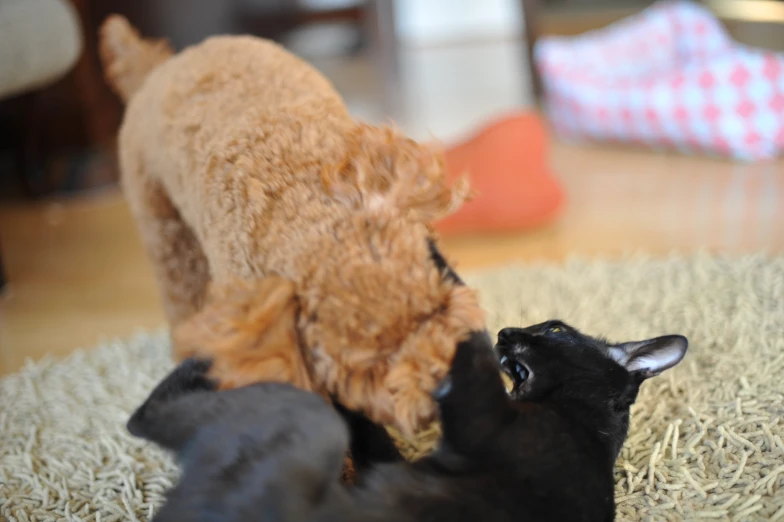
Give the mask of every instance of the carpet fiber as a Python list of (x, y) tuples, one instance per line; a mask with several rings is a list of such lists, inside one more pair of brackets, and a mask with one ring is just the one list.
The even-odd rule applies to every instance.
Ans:
[[(683, 365), (645, 384), (634, 408), (631, 433), (617, 466), (618, 520), (784, 520), (784, 335), (784, 259), (757, 257), (726, 259), (699, 257), (658, 260), (631, 257), (622, 261), (576, 261), (561, 265), (507, 267), (471, 275), (467, 279), (481, 290), (493, 328), (559, 317), (592, 334), (605, 334), (619, 340), (683, 332), (692, 343)], [(177, 476), (171, 460), (158, 450), (125, 434), (123, 425), (128, 415), (171, 366), (165, 334), (141, 334), (131, 340), (110, 342), (61, 360), (44, 360), (0, 381), (0, 517), (13, 521), (44, 520), (147, 520)], [(404, 446), (409, 455), (424, 451), (433, 439), (433, 431)]]

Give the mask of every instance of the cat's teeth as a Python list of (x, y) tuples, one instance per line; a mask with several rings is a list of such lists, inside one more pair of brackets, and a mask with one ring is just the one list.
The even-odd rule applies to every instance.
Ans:
[(509, 358), (505, 355), (503, 356), (502, 356), (499, 362), (503, 365), (508, 359)]

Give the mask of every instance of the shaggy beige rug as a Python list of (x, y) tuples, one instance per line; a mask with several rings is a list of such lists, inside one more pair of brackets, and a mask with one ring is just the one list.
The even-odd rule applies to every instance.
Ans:
[[(691, 339), (691, 348), (681, 367), (645, 384), (635, 409), (630, 436), (617, 466), (618, 520), (784, 520), (784, 297), (784, 259), (753, 257), (733, 260), (699, 257), (659, 260), (632, 258), (617, 262), (571, 262), (561, 266), (513, 266), (476, 274), (467, 279), (482, 290), (492, 327), (532, 323), (557, 316), (593, 334), (603, 334), (621, 340), (681, 332)], [(131, 411), (172, 365), (164, 332), (111, 342), (61, 360), (44, 360), (0, 381), (0, 517), (12, 521), (55, 520), (110, 522), (116, 520), (147, 520), (159, 505), (176, 476), (171, 460), (163, 453), (125, 434), (123, 424)], [(404, 448), (411, 454), (422, 452), (432, 441), (432, 432)]]

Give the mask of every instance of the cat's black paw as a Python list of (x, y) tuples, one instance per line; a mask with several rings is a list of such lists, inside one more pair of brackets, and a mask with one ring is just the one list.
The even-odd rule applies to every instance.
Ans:
[(433, 393), (434, 399), (438, 402), (443, 433), (443, 441), (457, 453), (469, 454), (492, 438), (504, 421), (511, 407), (500, 374), (500, 367), (489, 336), (485, 331), (473, 333), (466, 341), (459, 343), (447, 377), (438, 385)]
[(486, 331), (478, 331), (471, 334), (465, 341), (458, 343), (448, 374), (438, 385), (432, 393), (435, 400), (443, 404), (454, 400), (461, 401), (478, 393), (482, 395), (483, 390), (491, 383), (499, 378), (499, 368), (490, 337)]

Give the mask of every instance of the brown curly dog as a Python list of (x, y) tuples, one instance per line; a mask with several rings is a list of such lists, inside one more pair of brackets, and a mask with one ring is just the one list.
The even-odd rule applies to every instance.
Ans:
[(128, 105), (118, 139), (123, 186), (157, 276), (173, 332), (176, 359), (195, 356), (213, 359), (211, 374), (225, 389), (263, 380), (283, 380), (322, 393), (376, 421), (411, 434), (435, 416), (431, 392), (449, 368), (457, 343), (474, 331), (484, 331), (484, 317), (474, 292), (460, 281), (438, 252), (431, 223), (457, 208), (469, 195), (465, 181), (448, 188), (441, 152), (411, 140), (392, 129), (355, 122), (332, 85), (312, 67), (273, 43), (253, 37), (219, 36), (174, 55), (165, 43), (143, 40), (124, 18), (112, 15), (101, 28), (101, 52), (109, 82)]

